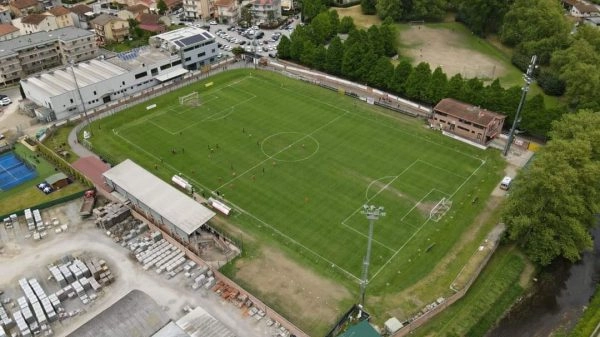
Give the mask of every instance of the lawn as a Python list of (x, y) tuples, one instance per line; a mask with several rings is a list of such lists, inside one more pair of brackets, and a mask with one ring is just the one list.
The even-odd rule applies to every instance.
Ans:
[[(206, 194), (217, 192), (236, 208), (238, 216), (249, 220), (244, 222), (252, 231), (277, 238), (283, 245), (290, 246), (314, 262), (322, 272), (339, 274), (358, 282), (368, 231), (367, 220), (361, 212), (364, 203), (385, 206), (388, 215), (377, 222), (374, 238), (371, 272), (373, 287), (382, 291), (386, 283), (398, 284), (397, 276), (401, 271), (412, 284), (429, 271), (434, 263), (453, 243), (447, 238), (456, 238), (474, 216), (478, 207), (470, 204), (474, 192), (484, 197), (500, 178), (500, 166), (493, 155), (424, 130), (418, 122), (389, 118), (370, 106), (359, 104), (347, 97), (267, 72), (234, 71), (209, 79), (215, 84), (206, 89), (201, 83), (161, 97), (99, 122), (100, 130), (92, 141), (94, 149), (115, 163), (129, 157), (166, 180), (174, 173), (180, 173)], [(438, 222), (429, 220), (430, 211), (443, 197), (453, 201), (452, 210)], [(200, 91), (201, 107), (180, 107), (176, 97), (193, 90)], [(159, 107), (148, 112), (145, 107), (154, 103)]]
[(38, 156), (39, 164), (32, 157), (36, 155), (21, 144), (16, 144), (15, 152), (31, 164), (35, 165), (38, 176), (31, 180), (9, 190), (0, 192), (0, 214), (6, 214), (36, 205), (61, 198), (83, 190), (85, 187), (78, 182), (74, 182), (66, 187), (47, 195), (39, 190), (36, 185), (52, 174), (56, 173), (55, 167), (42, 158)]
[(44, 140), (44, 145), (45, 145), (59, 155), (61, 151), (65, 151), (68, 153), (68, 157), (63, 157), (67, 162), (72, 163), (76, 161), (79, 157), (73, 152), (68, 143), (68, 136), (74, 127), (74, 125), (65, 125), (54, 130), (51, 136)]

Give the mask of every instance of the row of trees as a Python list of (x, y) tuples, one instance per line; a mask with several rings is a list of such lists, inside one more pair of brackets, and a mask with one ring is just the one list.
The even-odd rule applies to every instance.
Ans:
[(573, 262), (579, 260), (582, 251), (592, 247), (592, 238), (589, 230), (597, 224), (597, 216), (600, 212), (600, 192), (598, 185), (600, 176), (600, 113), (588, 110), (573, 114), (565, 114), (561, 119), (554, 122), (551, 134), (552, 139), (538, 155), (527, 170), (520, 174), (508, 200), (503, 217), (506, 222), (509, 238), (516, 241), (533, 261), (541, 265), (547, 265), (558, 257), (563, 257)]
[[(492, 110), (506, 114), (510, 123), (517, 107), (521, 92), (519, 87), (503, 88), (498, 80), (486, 86), (480, 79), (465, 79), (459, 74), (449, 78), (439, 67), (432, 70), (427, 63), (421, 63), (414, 68), (408, 60), (403, 60), (394, 66), (389, 57), (396, 53), (396, 32), (389, 18), (380, 27), (372, 26), (367, 30), (357, 30), (350, 18), (346, 17), (340, 21), (335, 11), (321, 12), (307, 25), (297, 27), (288, 40), (284, 35), (278, 47), (278, 54), (280, 58), (294, 61), (312, 68), (355, 81), (398, 95), (427, 104), (434, 105), (443, 98), (450, 97)], [(551, 121), (561, 115), (561, 109), (545, 110), (543, 95), (537, 95), (530, 99), (523, 112), (525, 117), (521, 127), (534, 134), (545, 135), (550, 128)], [(347, 38), (344, 43), (336, 33), (349, 30)]]

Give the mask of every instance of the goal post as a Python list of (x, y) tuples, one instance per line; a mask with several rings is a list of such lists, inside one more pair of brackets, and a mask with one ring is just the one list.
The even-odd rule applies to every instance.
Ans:
[(192, 92), (192, 93), (182, 96), (179, 97), (179, 101), (180, 105), (191, 106), (196, 106), (200, 105), (200, 101), (199, 96), (197, 91)]
[(430, 212), (429, 219), (435, 222), (438, 222), (448, 211), (451, 207), (453, 202), (445, 197), (443, 197), (431, 210)]

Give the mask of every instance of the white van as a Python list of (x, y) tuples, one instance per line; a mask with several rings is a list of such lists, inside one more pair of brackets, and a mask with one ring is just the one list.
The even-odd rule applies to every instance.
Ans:
[(500, 188), (504, 190), (508, 190), (510, 187), (512, 180), (512, 178), (508, 176), (505, 176), (502, 180), (500, 184)]

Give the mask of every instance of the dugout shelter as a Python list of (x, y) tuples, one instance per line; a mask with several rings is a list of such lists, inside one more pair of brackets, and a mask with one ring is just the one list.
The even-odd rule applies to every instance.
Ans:
[(174, 237), (184, 242), (190, 242), (190, 238), (216, 214), (207, 208), (135, 163), (131, 159), (127, 159), (102, 174), (108, 188), (118, 193), (131, 202), (131, 206), (137, 211), (167, 231)]

